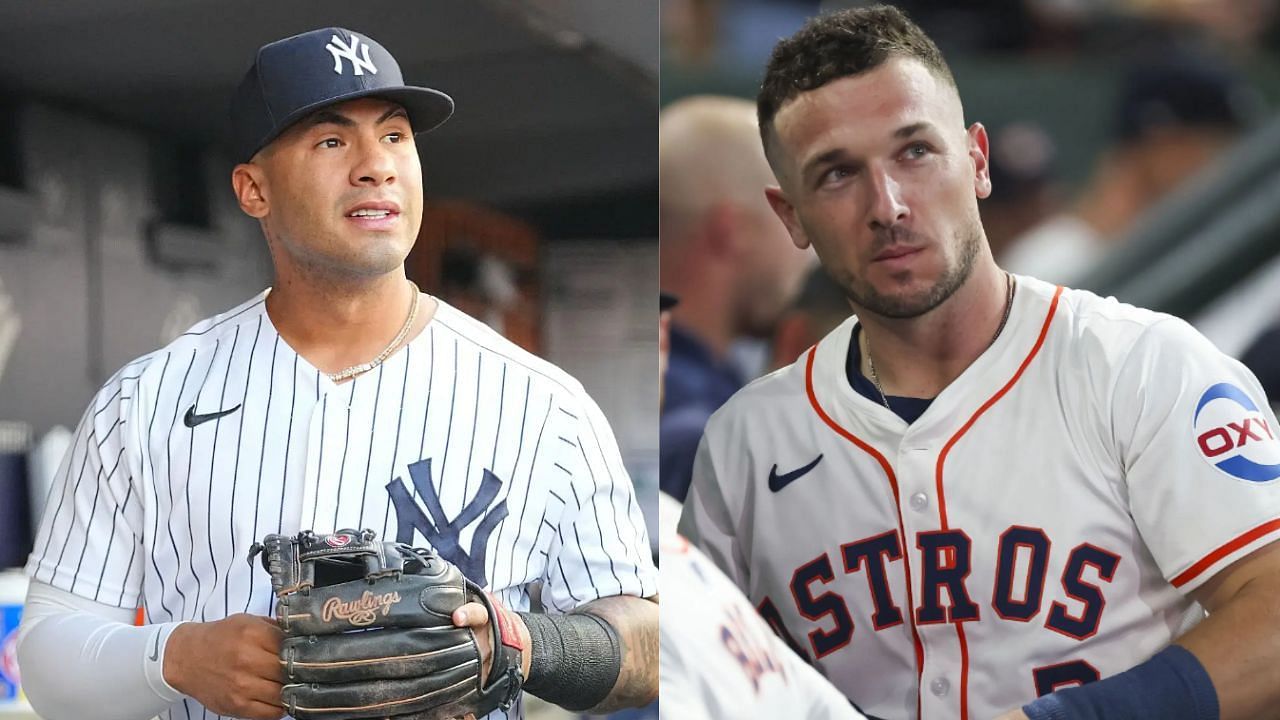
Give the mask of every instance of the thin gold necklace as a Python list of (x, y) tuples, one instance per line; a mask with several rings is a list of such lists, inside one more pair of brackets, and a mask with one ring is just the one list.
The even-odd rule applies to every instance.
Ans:
[[(989, 343), (988, 348), (992, 346), (1004, 329), (1010, 316), (1015, 289), (1015, 282), (1009, 273), (1005, 271), (1006, 281), (1006, 301), (1001, 321)], [(869, 338), (862, 332), (870, 377), (880, 397), (881, 402), (886, 409), (892, 410), (877, 374), (870, 351)]]
[(413, 281), (409, 280), (412, 291), (411, 302), (406, 320), (403, 326), (388, 346), (372, 360), (349, 367), (334, 373), (324, 373), (328, 378), (335, 383), (364, 373), (377, 367), (403, 343), (411, 330), (417, 315), (420, 302), (420, 291), (418, 287)]

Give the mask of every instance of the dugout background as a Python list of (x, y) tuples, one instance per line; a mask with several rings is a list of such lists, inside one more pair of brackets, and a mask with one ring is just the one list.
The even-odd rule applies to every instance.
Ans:
[[(125, 362), (166, 343), (199, 319), (236, 305), (269, 284), (269, 258), (257, 223), (241, 214), (231, 193), (226, 104), (257, 47), (269, 41), (326, 25), (340, 25), (374, 37), (397, 57), (407, 82), (438, 88), (454, 96), (458, 111), (442, 129), (419, 138), (428, 211), (419, 245), (430, 255), (415, 268), (422, 286), (511, 331), (521, 342), (578, 376), (609, 417), (648, 513), (656, 501), (656, 356), (658, 9), (649, 0), (533, 0), (434, 0), (427, 2), (104, 0), (92, 3), (24, 3), (0, 5), (0, 456), (18, 457), (58, 425), (72, 429), (98, 386)], [(24, 562), (33, 514), (15, 492), (13, 464), (0, 481), (0, 526), (8, 529), (0, 566)]]

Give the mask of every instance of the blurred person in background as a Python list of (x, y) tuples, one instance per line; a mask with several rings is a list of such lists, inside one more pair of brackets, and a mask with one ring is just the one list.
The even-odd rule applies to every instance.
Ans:
[(1072, 212), (1056, 215), (1015, 240), (1002, 260), (1009, 271), (1068, 285), (1077, 284), (1131, 229), (1135, 221), (1230, 147), (1249, 124), (1258, 104), (1253, 90), (1227, 69), (1207, 59), (1183, 54), (1133, 68), (1123, 82), (1116, 111), (1113, 144), (1104, 151)]
[[(660, 627), (662, 701), (659, 717), (674, 720), (709, 720), (740, 712), (749, 706), (760, 717), (804, 717), (813, 720), (868, 720), (830, 683), (784, 644), (741, 592), (708, 558), (675, 531), (681, 504), (669, 495), (660, 494), (660, 544), (667, 566), (662, 577), (667, 589), (669, 613)], [(659, 336), (659, 397), (661, 406), (669, 354), (671, 309), (677, 305), (676, 297), (663, 292), (660, 297)], [(811, 273), (808, 288), (816, 274)]]
[(999, 262), (1016, 239), (1063, 209), (1063, 194), (1057, 175), (1055, 161), (1057, 149), (1050, 135), (1038, 123), (1022, 121), (1009, 124), (991, 133), (990, 167), (992, 194), (978, 207), (992, 252)]
[(663, 243), (660, 264), (662, 290), (680, 297), (680, 304), (673, 310), (665, 404), (660, 423), (660, 488), (681, 500), (687, 489), (697, 445), (708, 416), (747, 381), (728, 359), (731, 344), (740, 337), (767, 338), (802, 282), (813, 253), (796, 251), (783, 225), (771, 212), (762, 188), (775, 182), (760, 145), (753, 104), (742, 99), (701, 96), (684, 99), (665, 108), (660, 117), (660, 235)]
[(804, 352), (846, 319), (853, 311), (843, 289), (827, 273), (821, 266), (816, 266), (810, 270), (803, 287), (795, 301), (778, 322), (772, 341), (770, 369), (774, 370), (791, 364)]
[(1212, 2), (1188, 2), (1184, 0), (1128, 0), (1131, 6), (1154, 17), (1201, 29), (1210, 41), (1223, 51), (1238, 56), (1252, 54), (1269, 42), (1274, 43), (1280, 11), (1280, 3), (1275, 0), (1216, 0)]
[(806, 17), (817, 11), (821, 3), (817, 0), (663, 0), (662, 5), (663, 52), (666, 58), (664, 72), (675, 66), (685, 69), (705, 69), (711, 67), (758, 67), (767, 57), (769, 49), (778, 36), (798, 29)]
[(669, 58), (668, 62), (686, 66), (700, 66), (709, 62), (715, 50), (720, 6), (719, 0), (670, 0), (663, 2), (661, 16), (663, 49)]
[(1272, 401), (1273, 408), (1280, 407), (1280, 321), (1263, 330), (1244, 351), (1240, 357), (1241, 362), (1255, 374), (1267, 395)]

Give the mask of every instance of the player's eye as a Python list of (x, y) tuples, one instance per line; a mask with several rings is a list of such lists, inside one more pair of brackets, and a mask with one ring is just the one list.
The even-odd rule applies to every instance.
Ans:
[(329, 149), (341, 147), (341, 141), (337, 138), (325, 138), (317, 143), (316, 147)]
[(406, 138), (406, 134), (402, 132), (397, 131), (395, 132), (391, 132), (384, 136), (384, 141), (394, 144), (403, 142)]
[(926, 143), (920, 142), (910, 144), (903, 152), (903, 158), (910, 160), (917, 160), (922, 158), (930, 152), (930, 148)]
[(838, 183), (847, 179), (855, 174), (854, 168), (844, 165), (839, 165), (830, 168), (821, 174), (819, 178), (819, 185), (828, 185)]

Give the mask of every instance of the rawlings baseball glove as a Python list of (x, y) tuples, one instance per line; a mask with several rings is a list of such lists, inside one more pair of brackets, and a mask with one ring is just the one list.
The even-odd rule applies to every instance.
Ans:
[[(332, 534), (304, 532), (296, 536), (268, 535), (250, 554), (250, 563), (260, 551), (277, 597), (277, 621), (285, 635), (280, 654), (286, 680), (282, 695), (285, 709), (298, 720), (350, 718), (400, 718), (420, 720), (442, 720), (472, 713), (479, 719), (495, 709), (508, 709), (521, 689), (519, 645), (503, 644), (501, 617), (487, 595), (455, 567), (431, 551), (391, 542), (377, 542), (374, 531), (342, 530)], [(493, 654), (484, 683), (481, 679), (481, 656), (473, 629), (454, 627), (451, 614), (466, 602), (480, 602), (488, 609), (493, 633)]]

